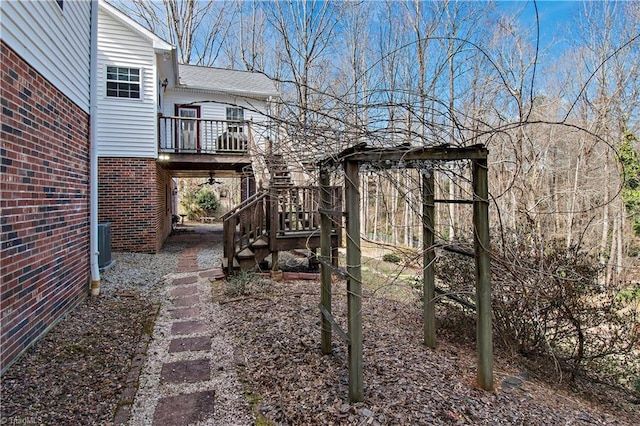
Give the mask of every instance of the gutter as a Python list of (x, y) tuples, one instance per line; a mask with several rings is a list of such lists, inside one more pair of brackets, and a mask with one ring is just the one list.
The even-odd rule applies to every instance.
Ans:
[(100, 282), (98, 238), (98, 169), (97, 140), (98, 86), (97, 82), (98, 66), (97, 62), (98, 50), (98, 23), (99, 7), (98, 0), (91, 0), (91, 46), (90, 69), (90, 184), (90, 242), (91, 296), (98, 296), (100, 293)]
[(258, 92), (247, 90), (237, 90), (215, 89), (184, 85), (177, 85), (173, 90), (185, 92), (209, 94), (219, 95), (236, 96), (252, 100), (262, 100), (266, 101), (270, 97), (281, 96), (278, 94), (263, 92)]

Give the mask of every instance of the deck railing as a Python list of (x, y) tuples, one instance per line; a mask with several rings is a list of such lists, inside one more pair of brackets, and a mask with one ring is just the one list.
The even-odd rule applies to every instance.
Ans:
[(208, 154), (243, 154), (248, 152), (251, 132), (249, 121), (236, 121), (168, 116), (160, 116), (158, 130), (159, 146), (159, 151), (165, 153)]

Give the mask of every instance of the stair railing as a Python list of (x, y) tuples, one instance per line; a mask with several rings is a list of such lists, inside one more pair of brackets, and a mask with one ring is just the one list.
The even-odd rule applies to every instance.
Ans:
[[(261, 186), (266, 185), (270, 178), (268, 174), (268, 169), (265, 158), (265, 152), (258, 145), (253, 133), (252, 128), (254, 126), (249, 126), (247, 131), (249, 142), (249, 153), (251, 160), (253, 172), (257, 182)], [(267, 139), (267, 143), (271, 143)]]
[(255, 193), (234, 207), (229, 211), (222, 216), (223, 221), (234, 215), (239, 211), (243, 209), (248, 205), (254, 202), (258, 198), (265, 195), (267, 193), (266, 190), (260, 190)]
[(247, 199), (245, 201), (223, 216), (223, 256), (228, 262), (229, 271), (233, 270), (234, 260), (236, 253), (248, 248), (251, 242), (266, 233), (266, 223), (265, 200), (269, 193), (266, 191), (258, 192)]
[[(236, 255), (246, 249), (250, 249), (253, 242), (262, 237), (267, 237), (270, 252), (278, 251), (278, 236), (292, 236), (306, 234), (312, 235), (319, 231), (320, 226), (319, 213), (319, 187), (311, 186), (286, 188), (272, 188), (258, 192), (223, 216), (224, 258), (226, 259), (228, 271), (232, 271), (236, 262)], [(342, 192), (340, 187), (331, 187), (331, 204), (333, 215), (342, 210)], [(337, 234), (337, 240), (341, 241), (341, 233), (340, 218), (336, 218), (336, 222), (332, 222), (332, 233)]]

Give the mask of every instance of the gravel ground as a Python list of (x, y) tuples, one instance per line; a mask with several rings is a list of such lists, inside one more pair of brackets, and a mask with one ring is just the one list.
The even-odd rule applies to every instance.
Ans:
[(101, 275), (101, 294), (106, 295), (112, 295), (127, 290), (137, 290), (154, 299), (158, 298), (158, 292), (166, 281), (164, 276), (175, 271), (180, 253), (185, 249), (186, 244), (169, 244), (159, 254), (131, 253), (113, 253), (112, 259), (115, 265)]

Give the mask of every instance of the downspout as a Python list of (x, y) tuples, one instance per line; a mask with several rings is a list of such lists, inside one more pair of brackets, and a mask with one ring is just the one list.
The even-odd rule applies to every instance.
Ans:
[(90, 254), (91, 276), (91, 296), (98, 296), (100, 293), (100, 282), (98, 236), (98, 168), (97, 145), (97, 114), (98, 110), (97, 103), (98, 92), (97, 77), (98, 66), (97, 62), (98, 48), (98, 21), (99, 7), (98, 0), (91, 0), (91, 47), (90, 70)]

